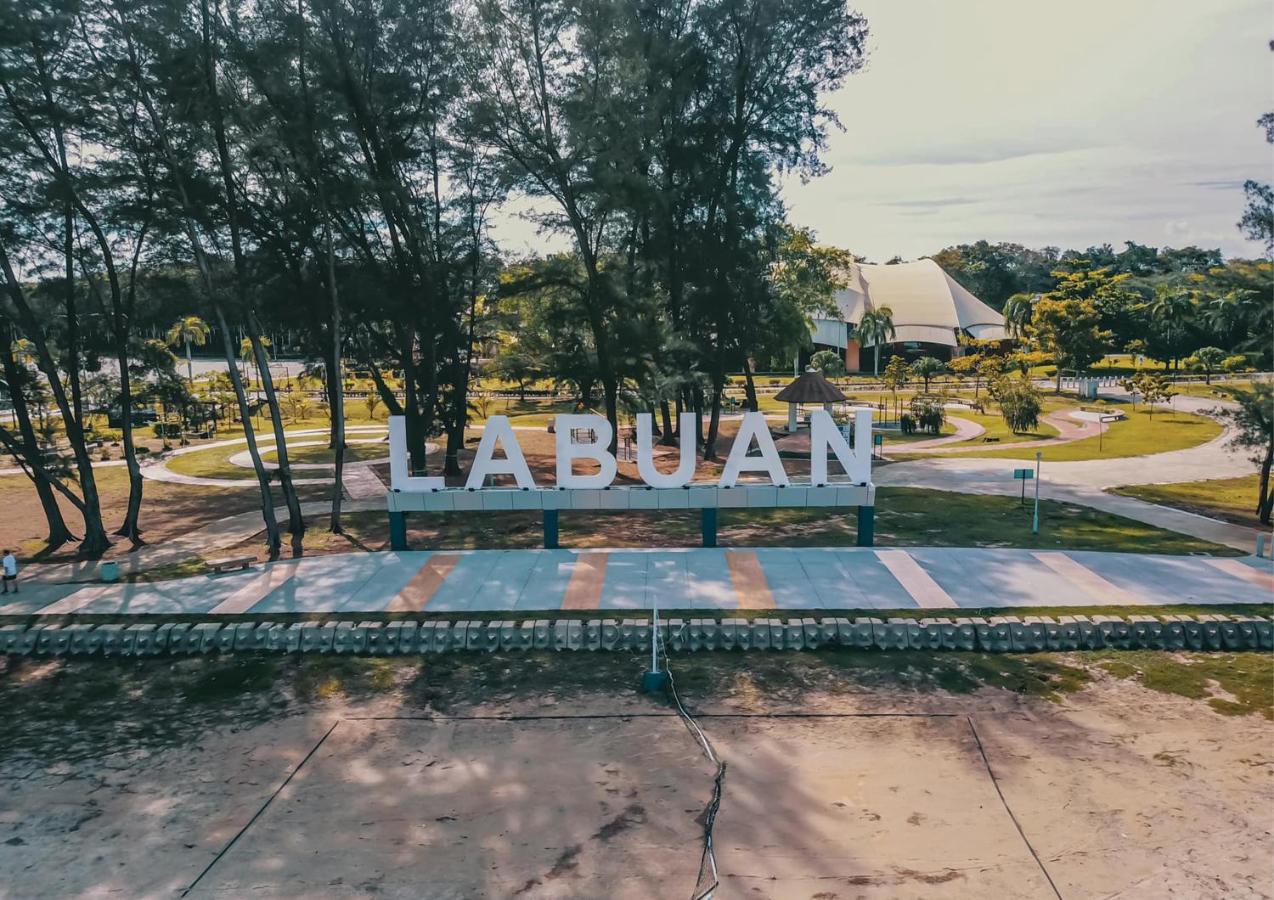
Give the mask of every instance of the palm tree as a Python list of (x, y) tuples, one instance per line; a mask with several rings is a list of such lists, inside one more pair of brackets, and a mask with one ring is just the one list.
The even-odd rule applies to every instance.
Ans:
[(873, 372), (875, 377), (879, 376), (880, 349), (882, 344), (897, 334), (892, 318), (892, 310), (887, 306), (882, 306), (877, 309), (864, 312), (857, 327), (857, 335), (864, 346), (873, 346), (875, 351)]
[[(257, 376), (258, 390), (261, 387), (262, 377), (260, 369), (260, 365), (255, 362), (255, 355), (253, 346), (250, 338), (245, 337), (241, 342), (240, 351), (240, 358), (246, 363), (253, 361), (257, 372)], [(272, 343), (268, 337), (262, 336), (259, 339), (260, 345), (264, 348), (267, 360), (269, 358), (269, 350), (272, 346)]]
[(210, 334), (210, 326), (199, 317), (194, 315), (181, 318), (172, 325), (166, 334), (165, 341), (169, 346), (177, 346), (184, 343), (185, 347), (188, 373), (188, 383), (193, 391), (192, 345), (204, 346)]
[(1011, 296), (1004, 305), (1003, 312), (1006, 330), (1010, 337), (1017, 339), (1025, 337), (1027, 328), (1032, 320), (1035, 302), (1039, 299), (1039, 294), (1018, 293)]
[(1195, 302), (1189, 291), (1171, 285), (1161, 284), (1156, 287), (1155, 298), (1149, 305), (1149, 310), (1153, 319), (1162, 325), (1166, 333), (1168, 351), (1175, 370), (1179, 357), (1176, 345), (1176, 340), (1196, 314)]

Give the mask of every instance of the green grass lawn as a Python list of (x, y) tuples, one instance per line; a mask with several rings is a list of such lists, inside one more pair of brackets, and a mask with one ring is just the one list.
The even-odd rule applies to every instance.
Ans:
[(1132, 485), (1110, 489), (1109, 492), (1240, 524), (1256, 527), (1260, 525), (1254, 512), (1259, 494), (1259, 476), (1254, 473), (1243, 477), (1168, 484)]
[(998, 412), (980, 413), (969, 411), (952, 411), (953, 416), (974, 421), (986, 429), (985, 433), (969, 440), (950, 445), (954, 447), (972, 446), (985, 443), (987, 438), (998, 438), (1001, 443), (1043, 440), (1057, 437), (1059, 433), (1058, 429), (1042, 420), (1033, 432), (1013, 433)]
[[(1031, 506), (1021, 507), (1017, 498), (955, 493), (914, 488), (884, 487), (877, 490), (876, 545), (1100, 550), (1143, 553), (1239, 555), (1232, 549), (1089, 508), (1055, 501), (1041, 501), (1041, 533), (1031, 535)], [(724, 547), (854, 546), (857, 539), (855, 511), (824, 508), (719, 511), (718, 542)], [(564, 547), (691, 547), (700, 545), (700, 518), (697, 511), (563, 512), (560, 517), (560, 541)], [(541, 516), (532, 511), (497, 514), (423, 513), (408, 516), (409, 539), (413, 547), (434, 549), (531, 548), (542, 546)], [(315, 518), (305, 540), (306, 553), (343, 552), (386, 549), (388, 545), (387, 517), (382, 513), (348, 513), (344, 518), (345, 536), (325, 532), (326, 517)], [(258, 536), (232, 548), (209, 548), (208, 553), (227, 551), (255, 552), (261, 549)]]
[[(1129, 415), (1128, 419), (1110, 423), (1106, 434), (1041, 448), (1044, 461), (1071, 461), (1136, 456), (1160, 453), (1189, 448), (1208, 442), (1221, 434), (1223, 426), (1209, 417), (1190, 413), (1159, 410), (1151, 417), (1140, 404), (1134, 412), (1130, 404), (1106, 403), (1108, 409), (1122, 408)], [(961, 454), (975, 458), (1034, 459), (1036, 448), (1016, 450), (1006, 449)]]
[[(334, 451), (324, 444), (319, 446), (289, 447), (289, 461), (294, 464), (334, 464)], [(378, 459), (388, 455), (388, 444), (351, 443), (346, 446), (345, 463), (369, 459)], [(277, 462), (277, 450), (271, 450), (262, 454), (263, 460), (270, 462)]]

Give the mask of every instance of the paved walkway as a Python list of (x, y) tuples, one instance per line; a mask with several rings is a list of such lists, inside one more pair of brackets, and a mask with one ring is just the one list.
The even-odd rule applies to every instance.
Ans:
[(347, 554), (281, 561), (238, 573), (190, 577), (165, 582), (105, 585), (30, 585), (17, 597), (0, 597), (0, 614), (171, 614), (443, 612), (651, 609), (722, 610), (745, 609), (974, 609), (987, 607), (1247, 603), (1268, 602), (1274, 594), (1274, 572), (1268, 559), (1191, 557), (1081, 552), (937, 548), (884, 549), (836, 548), (776, 548), (772, 549), (415, 551)]

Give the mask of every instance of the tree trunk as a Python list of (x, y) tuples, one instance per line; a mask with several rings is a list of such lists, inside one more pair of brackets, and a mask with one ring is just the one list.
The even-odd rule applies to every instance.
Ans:
[(75, 539), (66, 524), (43, 465), (43, 459), (22, 388), (22, 376), (10, 351), (6, 347), (3, 351), (5, 376), (21, 440), (21, 449), (28, 463), (46, 521), (48, 532), (46, 543), (49, 551)]
[(263, 343), (260, 337), (261, 327), (254, 312), (249, 309), (248, 318), (250, 331), (249, 336), (259, 377), (269, 410), (275, 440), (278, 466), (277, 472), (284, 500), (289, 513), (288, 531), (291, 535), (294, 555), (301, 555), (305, 523), (292, 479), (287, 451), (284, 423)]
[(751, 363), (751, 361), (746, 355), (743, 360), (745, 379), (745, 390), (747, 407), (749, 411), (759, 411), (759, 406)]
[(1271, 470), (1274, 465), (1274, 441), (1267, 448), (1262, 464), (1259, 482), (1259, 493), (1257, 511), (1259, 521), (1265, 525), (1270, 525), (1274, 508), (1274, 491), (1270, 490)]
[(662, 429), (660, 444), (666, 446), (676, 446), (678, 442), (673, 430), (673, 426), (670, 406), (668, 402), (665, 400), (660, 402), (660, 409)]

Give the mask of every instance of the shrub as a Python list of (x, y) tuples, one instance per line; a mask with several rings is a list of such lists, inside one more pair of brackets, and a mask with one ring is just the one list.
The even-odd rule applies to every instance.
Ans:
[(917, 395), (912, 397), (909, 406), (911, 416), (915, 422), (915, 428), (936, 435), (940, 434), (942, 427), (945, 423), (945, 411), (941, 398), (929, 396)]
[(1240, 354), (1227, 357), (1221, 362), (1220, 367), (1224, 372), (1240, 372), (1249, 368), (1249, 363), (1246, 356)]
[(172, 423), (156, 422), (153, 427), (156, 437), (163, 438), (180, 438), (182, 427), (179, 423)]
[(1000, 405), (1003, 419), (1014, 434), (1034, 431), (1038, 427), (1042, 404), (1040, 393), (1029, 380), (1005, 376), (997, 381), (995, 395)]
[(844, 362), (839, 353), (831, 350), (822, 350), (812, 355), (810, 362), (811, 366), (819, 370), (824, 376), (834, 376), (844, 374), (845, 370)]
[(902, 434), (907, 435), (914, 434), (916, 428), (915, 421), (911, 415), (904, 413), (900, 418), (900, 429)]

